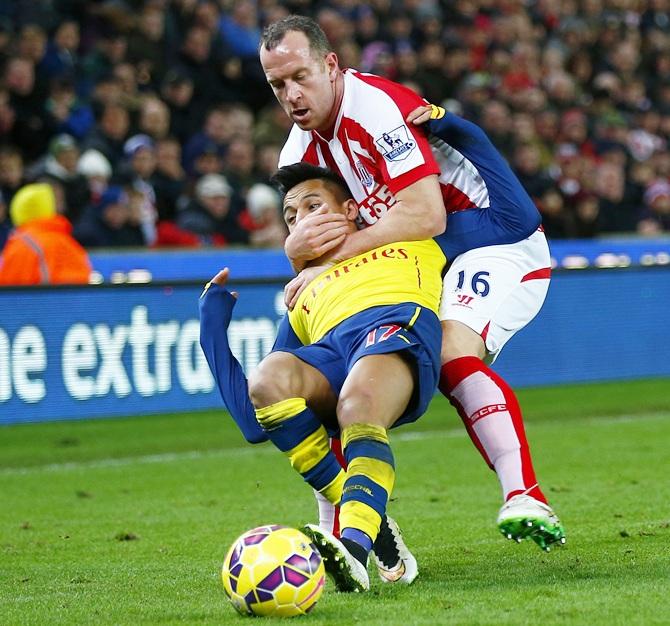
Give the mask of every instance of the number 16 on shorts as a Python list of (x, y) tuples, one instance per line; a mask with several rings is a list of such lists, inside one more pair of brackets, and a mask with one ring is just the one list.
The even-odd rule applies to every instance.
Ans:
[[(469, 285), (473, 293), (482, 297), (486, 297), (490, 291), (490, 287), (488, 279), (490, 272), (486, 271), (479, 271), (473, 274), (469, 282)], [(456, 288), (457, 291), (463, 289), (466, 282), (466, 272), (462, 269), (458, 274), (458, 282)]]

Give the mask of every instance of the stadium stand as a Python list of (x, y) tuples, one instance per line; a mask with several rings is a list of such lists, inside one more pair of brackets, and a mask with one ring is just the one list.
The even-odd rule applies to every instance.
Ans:
[[(134, 227), (142, 231), (140, 238), (117, 238), (109, 245), (180, 246), (218, 246), (234, 242), (256, 247), (279, 246), (283, 234), (274, 227), (271, 237), (252, 235), (265, 227), (256, 210), (249, 210), (249, 189), (267, 181), (288, 126), (266, 83), (255, 53), (262, 27), (292, 11), (313, 15), (326, 31), (343, 63), (406, 83), (429, 99), (480, 123), (511, 163), (542, 212), (550, 239), (591, 238), (622, 232), (654, 237), (670, 231), (670, 13), (663, 3), (601, 0), (572, 3), (379, 0), (369, 3), (335, 0), (316, 4), (303, 1), (119, 0), (85, 2), (17, 2), (0, 4), (0, 247), (11, 227), (5, 207), (23, 184), (40, 181), (56, 186), (60, 212), (73, 222), (76, 234), (100, 204), (105, 185), (120, 186)], [(184, 215), (193, 210), (199, 180), (212, 174), (223, 175), (230, 188), (226, 218), (217, 220), (206, 237), (183, 233)], [(110, 176), (85, 176), (93, 149), (111, 166)]]

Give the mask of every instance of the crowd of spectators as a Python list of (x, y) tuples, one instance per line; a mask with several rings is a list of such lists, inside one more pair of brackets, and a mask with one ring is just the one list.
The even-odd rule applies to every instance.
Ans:
[(267, 185), (291, 123), (272, 98), (256, 54), (263, 26), (290, 13), (312, 14), (325, 30), (344, 67), (354, 67), (407, 84), (428, 99), (480, 124), (512, 165), (542, 213), (548, 237), (591, 237), (624, 231), (650, 235), (670, 230), (670, 0), (324, 0), (18, 0), (0, 5), (0, 250), (12, 226), (8, 209), (15, 193), (28, 183), (49, 183), (54, 189), (57, 211), (73, 223), (75, 238), (87, 247), (228, 245), (281, 246), (285, 235), (276, 192)]

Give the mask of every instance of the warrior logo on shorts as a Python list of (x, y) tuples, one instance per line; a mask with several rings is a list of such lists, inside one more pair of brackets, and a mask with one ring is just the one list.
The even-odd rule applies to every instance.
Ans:
[(392, 161), (404, 160), (415, 147), (416, 143), (410, 139), (409, 132), (406, 126), (403, 125), (388, 132), (384, 132), (381, 137), (375, 140), (385, 158)]

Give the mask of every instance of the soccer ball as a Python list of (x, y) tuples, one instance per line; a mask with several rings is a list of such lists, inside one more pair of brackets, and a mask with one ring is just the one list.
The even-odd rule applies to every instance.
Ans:
[(305, 614), (311, 610), (321, 596), (325, 582), (325, 569), (320, 555), (316, 548), (304, 534), (296, 529), (279, 525), (266, 525), (249, 530), (234, 541), (225, 558), (222, 569), (223, 587), (236, 610), (242, 615), (275, 616), (285, 617)]

